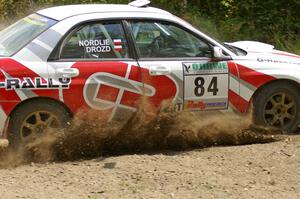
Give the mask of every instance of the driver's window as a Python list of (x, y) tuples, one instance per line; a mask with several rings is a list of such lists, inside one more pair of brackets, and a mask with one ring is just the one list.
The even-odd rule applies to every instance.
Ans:
[(102, 23), (95, 23), (84, 25), (79, 28), (69, 35), (64, 42), (61, 50), (60, 57), (62, 59), (90, 59), (113, 58), (128, 58), (128, 47), (123, 28), (120, 22), (104, 22)]
[(169, 23), (163, 22), (135, 21), (137, 22), (131, 22), (130, 25), (137, 49), (141, 58), (158, 58), (181, 57), (212, 57), (212, 52), (210, 47), (207, 43), (196, 37), (187, 31), (183, 29)]

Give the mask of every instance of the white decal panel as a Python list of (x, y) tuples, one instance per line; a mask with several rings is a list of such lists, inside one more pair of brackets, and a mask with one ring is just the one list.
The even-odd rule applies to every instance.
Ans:
[(228, 100), (229, 80), (228, 67), (227, 62), (196, 62), (192, 63), (183, 63), (184, 77), (184, 110), (211, 110), (228, 109)]

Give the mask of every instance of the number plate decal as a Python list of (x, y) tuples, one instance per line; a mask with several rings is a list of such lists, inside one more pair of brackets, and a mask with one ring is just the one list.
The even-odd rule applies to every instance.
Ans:
[(211, 110), (228, 109), (228, 98), (229, 80), (228, 67), (227, 62), (196, 62), (192, 63), (183, 63), (184, 93), (184, 110)]

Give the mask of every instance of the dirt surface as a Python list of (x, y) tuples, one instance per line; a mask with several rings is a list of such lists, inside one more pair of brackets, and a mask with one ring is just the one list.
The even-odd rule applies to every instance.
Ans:
[(32, 164), (10, 169), (0, 169), (0, 182), (1, 198), (86, 198), (215, 198), (289, 198), (293, 199), (300, 198), (300, 136), (290, 136), (283, 140), (275, 143), (228, 147), (218, 147), (182, 152), (161, 152), (145, 155), (129, 155), (101, 158), (90, 160), (58, 163), (38, 164)]
[(87, 114), (76, 116), (69, 128), (49, 133), (38, 140), (24, 146), (20, 151), (14, 152), (4, 150), (0, 154), (0, 198), (53, 199), (62, 198), (79, 199), (90, 198), (94, 199), (101, 198), (281, 198), (300, 198), (300, 136), (287, 136), (274, 131), (252, 126), (250, 117), (238, 118), (219, 114), (215, 115), (175, 112), (167, 107), (155, 112), (142, 108), (128, 121), (124, 123), (108, 123), (99, 121), (99, 114), (91, 112)]

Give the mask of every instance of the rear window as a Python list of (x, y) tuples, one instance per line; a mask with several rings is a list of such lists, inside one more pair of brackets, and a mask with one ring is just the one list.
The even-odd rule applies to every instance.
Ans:
[(97, 22), (95, 23), (91, 23), (84, 25), (74, 32), (69, 35), (64, 42), (60, 56), (61, 59), (101, 59), (106, 58), (111, 59), (119, 59), (128, 58), (129, 56), (128, 44), (125, 35), (121, 22)]
[(14, 54), (27, 44), (44, 31), (53, 26), (56, 22), (55, 20), (44, 17), (37, 14), (33, 14), (20, 20), (14, 24), (5, 29), (0, 32), (0, 56), (4, 56), (6, 57), (11, 56)]

